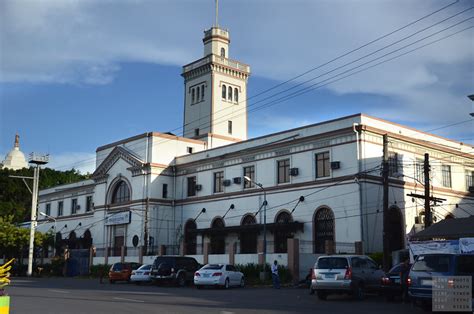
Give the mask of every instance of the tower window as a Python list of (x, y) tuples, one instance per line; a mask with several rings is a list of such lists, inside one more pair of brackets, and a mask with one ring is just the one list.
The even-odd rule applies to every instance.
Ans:
[(231, 134), (232, 134), (232, 121), (228, 121), (228, 133)]
[(199, 135), (199, 128), (197, 128), (193, 131), (196, 131), (194, 132), (196, 137), (197, 136)]
[(192, 101), (191, 99), (191, 103), (194, 103), (195, 101), (195, 89), (193, 88), (191, 92), (192, 96), (191, 97)]
[(204, 89), (204, 85), (202, 85), (201, 88), (201, 99), (204, 100), (204, 96), (205, 94)]
[(234, 101), (236, 102), (240, 101), (238, 99), (238, 89), (236, 88), (234, 88)]
[(225, 52), (225, 48), (221, 48), (221, 57), (225, 57), (224, 58), (226, 57)]
[(199, 102), (200, 94), (200, 88), (198, 85), (197, 90), (196, 97), (196, 101)]
[(166, 199), (168, 196), (168, 184), (163, 184), (162, 189), (162, 198)]
[(232, 100), (232, 87), (229, 86), (228, 89), (228, 98), (231, 102)]
[(227, 98), (226, 95), (227, 88), (226, 85), (222, 85), (222, 98), (225, 99)]
[(193, 152), (193, 147), (187, 147), (187, 153), (192, 154)]

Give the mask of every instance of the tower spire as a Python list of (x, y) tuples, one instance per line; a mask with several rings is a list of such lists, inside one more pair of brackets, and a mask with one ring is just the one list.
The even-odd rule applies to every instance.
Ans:
[(215, 0), (215, 27), (218, 27), (218, 0)]
[(14, 146), (15, 148), (19, 148), (19, 137), (18, 133), (16, 133), (15, 138)]

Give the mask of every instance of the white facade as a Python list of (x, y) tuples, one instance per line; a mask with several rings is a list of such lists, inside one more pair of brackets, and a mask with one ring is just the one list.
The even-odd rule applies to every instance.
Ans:
[[(250, 72), (249, 67), (228, 59), (229, 33), (217, 27), (205, 32), (205, 57), (184, 67), (185, 91), (184, 137), (154, 132), (146, 133), (97, 148), (96, 170), (90, 180), (40, 191), (39, 210), (55, 218), (42, 220), (37, 228), (44, 232), (55, 226), (62, 239), (70, 239), (72, 231), (78, 240), (66, 242), (70, 247), (86, 247), (87, 229), (96, 248), (115, 248), (114, 256), (123, 245), (130, 251), (139, 246), (157, 247), (164, 244), (174, 254), (181, 250), (190, 255), (203, 253), (203, 243), (210, 242), (212, 253), (224, 253), (227, 243), (236, 242), (240, 253), (255, 253), (263, 234), (264, 211), (262, 207), (264, 196), (262, 188), (244, 183), (244, 174), (263, 186), (267, 200), (266, 217), (268, 252), (277, 254), (286, 251), (286, 237), (299, 239), (301, 253), (320, 253), (326, 240), (331, 240), (341, 247), (361, 240), (365, 252), (382, 251), (382, 194), (381, 171), (383, 134), (388, 134), (392, 163), (389, 198), (393, 250), (404, 247), (406, 236), (422, 222), (423, 202), (406, 195), (412, 193), (424, 193), (418, 166), (425, 153), (430, 154), (433, 196), (447, 199), (442, 205), (433, 207), (434, 215), (438, 221), (448, 216), (463, 217), (474, 214), (473, 195), (468, 192), (474, 170), (473, 147), (362, 114), (358, 114), (247, 140), (246, 83)], [(228, 125), (221, 127), (218, 121), (220, 109), (244, 107), (245, 114), (233, 119), (232, 134), (228, 134)], [(223, 83), (239, 89), (238, 103), (221, 96)], [(207, 121), (208, 125), (195, 134), (195, 129)], [(63, 213), (58, 213), (59, 202), (63, 202)], [(221, 49), (225, 49), (225, 56), (219, 56)]]

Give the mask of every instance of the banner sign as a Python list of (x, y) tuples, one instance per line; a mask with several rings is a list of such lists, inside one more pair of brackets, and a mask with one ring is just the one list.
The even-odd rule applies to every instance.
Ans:
[(459, 240), (446, 240), (442, 241), (423, 241), (409, 242), (410, 259), (412, 263), (417, 255), (421, 254), (440, 253), (451, 253), (458, 254), (460, 253), (459, 248)]
[(463, 254), (474, 254), (474, 238), (460, 238), (459, 241), (459, 245), (460, 253)]
[(127, 224), (131, 222), (131, 212), (129, 211), (125, 211), (127, 212), (120, 212), (112, 214), (106, 217), (105, 225), (116, 225)]

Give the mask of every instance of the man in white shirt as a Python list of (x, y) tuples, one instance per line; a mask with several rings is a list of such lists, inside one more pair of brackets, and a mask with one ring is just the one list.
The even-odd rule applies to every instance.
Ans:
[(280, 283), (278, 271), (278, 265), (276, 259), (271, 267), (272, 276), (273, 286), (276, 289), (280, 289)]

